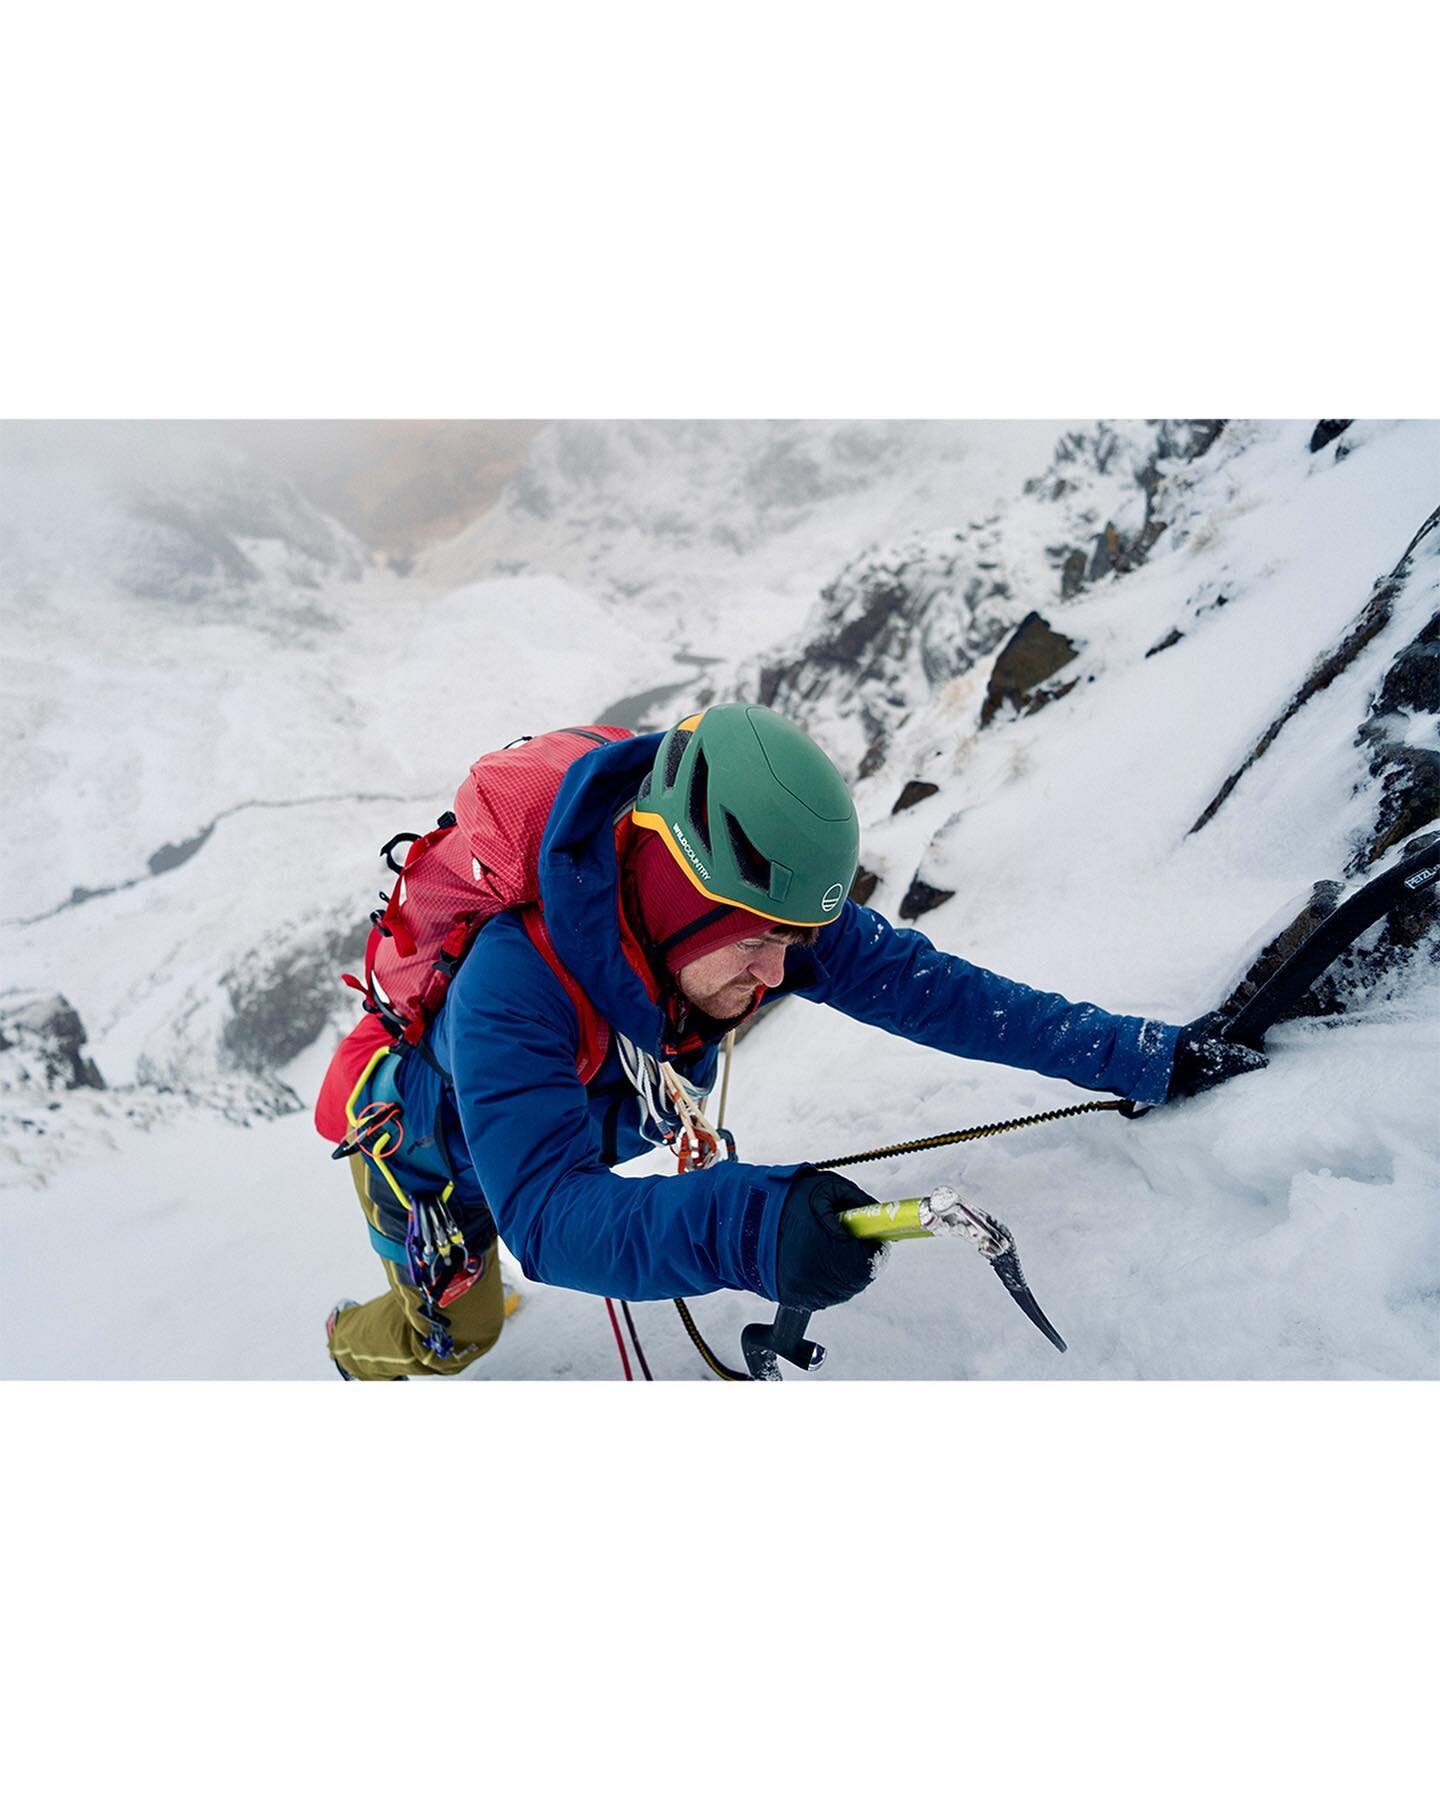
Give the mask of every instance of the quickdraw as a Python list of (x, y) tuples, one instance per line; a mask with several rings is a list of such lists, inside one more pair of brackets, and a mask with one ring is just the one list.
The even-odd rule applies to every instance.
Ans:
[(734, 1158), (734, 1136), (722, 1126), (711, 1126), (700, 1105), (698, 1093), (669, 1063), (660, 1065), (670, 1099), (681, 1121), (680, 1130), (672, 1136), (671, 1146), (677, 1157), (679, 1174), (709, 1167), (726, 1155)]
[[(678, 1174), (709, 1167), (724, 1157), (736, 1158), (734, 1135), (723, 1125), (734, 1039), (733, 1032), (727, 1035), (719, 1122), (712, 1126), (703, 1109), (701, 1091), (686, 1080), (670, 1063), (660, 1062), (617, 1033), (617, 1048), (627, 1076), (638, 1097), (642, 1116), (642, 1129), (656, 1141), (667, 1145), (676, 1156)], [(682, 1298), (673, 1301), (687, 1332), (703, 1360), (722, 1380), (743, 1381), (750, 1377), (727, 1367), (707, 1345)], [(644, 1380), (652, 1379), (628, 1303), (620, 1302), (626, 1324)], [(634, 1379), (612, 1301), (607, 1296), (606, 1305), (626, 1380)]]
[(657, 1059), (617, 1033), (616, 1042), (622, 1066), (639, 1100), (643, 1132), (655, 1143), (668, 1146), (676, 1155), (679, 1173), (710, 1167), (725, 1154), (733, 1155), (733, 1137), (721, 1126), (712, 1126), (704, 1114), (702, 1091), (684, 1078), (672, 1064)]

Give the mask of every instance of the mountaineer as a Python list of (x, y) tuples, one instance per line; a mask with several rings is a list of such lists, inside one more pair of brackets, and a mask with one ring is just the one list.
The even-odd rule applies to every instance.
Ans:
[[(613, 1168), (672, 1138), (714, 1084), (721, 1040), (731, 1027), (780, 995), (794, 994), (943, 1053), (1015, 1066), (1153, 1106), (1264, 1065), (1262, 1055), (1218, 1038), (1211, 1015), (1187, 1028), (1120, 1014), (1027, 987), (968, 963), (847, 898), (858, 862), (858, 817), (842, 776), (807, 734), (764, 706), (718, 704), (663, 733), (636, 737), (607, 726), (552, 733), (479, 760), (456, 807), (426, 839), (414, 840), (367, 961), (367, 1017), (337, 1053), (316, 1111), (318, 1128), (349, 1154), (372, 1241), (387, 1265), (387, 1293), (362, 1305), (342, 1301), (326, 1320), (329, 1353), (347, 1379), (458, 1373), (494, 1345), (508, 1310), (493, 1246), (498, 1232), (529, 1278), (620, 1299), (651, 1301), (735, 1288), (808, 1311), (860, 1294), (873, 1274), (879, 1247), (850, 1237), (836, 1215), (871, 1198), (844, 1177), (798, 1164), (766, 1166), (716, 1159), (683, 1175), (618, 1175)], [(426, 994), (397, 992), (406, 968), (422, 970)]]

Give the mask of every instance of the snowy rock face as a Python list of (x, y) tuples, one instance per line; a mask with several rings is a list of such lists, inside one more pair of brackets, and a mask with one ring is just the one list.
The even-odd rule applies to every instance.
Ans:
[(1169, 472), (1208, 451), (1222, 429), (1219, 421), (1161, 421), (1142, 425), (1107, 425), (1063, 435), (1045, 472), (1024, 482), (1023, 492), (988, 516), (861, 555), (822, 589), (819, 602), (786, 655), (746, 670), (747, 691), (817, 731), (850, 772), (873, 774), (889, 755), (890, 739), (919, 703), (987, 658), (1033, 609), (1068, 600), (1107, 576), (1124, 574), (1144, 562), (1168, 525), (1159, 501)]
[(256, 945), (250, 955), (219, 978), (227, 1004), (214, 1054), (222, 1070), (261, 1075), (285, 1068), (329, 1028), (348, 1029), (354, 1009), (351, 992), (337, 981), (337, 971), (362, 967), (371, 924), (363, 916), (347, 927), (310, 924), (281, 928), (272, 939)]
[(80, 1088), (103, 1089), (106, 1085), (94, 1062), (81, 1054), (88, 1036), (78, 1014), (62, 994), (10, 994), (0, 998), (0, 1090), (28, 1099), (38, 1091), (58, 1092)]
[[(1020, 756), (1053, 764), (1068, 734), (1063, 714), (1084, 693), (1128, 735), (1151, 736), (1172, 779), (1164, 801), (1187, 791), (1186, 768), (1205, 766), (1217, 747), (1235, 743), (1228, 771), (1187, 826), (1190, 835), (1216, 831), (1235, 808), (1274, 807), (1277, 780), (1310, 810), (1326, 792), (1345, 827), (1332, 853), (1334, 870), (1354, 876), (1376, 867), (1440, 816), (1436, 605), (1440, 600), (1440, 458), (1435, 427), (1353, 425), (1296, 454), (1295, 427), (1172, 423), (1126, 430), (1131, 454), (1121, 460), (1110, 428), (1064, 440), (1053, 469), (1001, 515), (1001, 535), (1039, 537), (1024, 509), (1043, 501), (1067, 507), (1092, 494), (1073, 522), (1086, 529), (1107, 514), (1091, 541), (1067, 550), (1058, 532), (1044, 549), (1061, 587), (1049, 595), (1045, 621), (1035, 616), (947, 697), (906, 676), (904, 619), (923, 632), (933, 608), (964, 606), (955, 586), (897, 614), (887, 696), (895, 726), (884, 736), (885, 713), (858, 714), (881, 729), (858, 764), (870, 787), (923, 772), (951, 797), (951, 810), (928, 842), (891, 829), (915, 861), (886, 868), (872, 832), (866, 857), (882, 869), (886, 896), (961, 892), (951, 871), (969, 832), (963, 799), (976, 771), (968, 750), (978, 674), (990, 673), (978, 720), (1007, 734), (1039, 702), (1065, 700), (1052, 726), (1029, 738)], [(1423, 907), (1357, 955), (1351, 974), (1367, 988), (1409, 964), (1419, 939), (1433, 937)], [(1001, 678), (1026, 630), (1057, 653), (1017, 684)], [(1110, 478), (1122, 460), (1133, 488), (1093, 505), (1093, 476)], [(1354, 483), (1352, 503), (1319, 504), (1311, 489), (1338, 479)], [(855, 745), (835, 732), (833, 709), (817, 708), (814, 728)], [(1343, 982), (1314, 1009), (1343, 1011)], [(1263, 762), (1283, 750), (1288, 776)], [(958, 784), (940, 779), (946, 767), (963, 771)], [(1173, 767), (1162, 745), (1184, 749)], [(1221, 838), (1244, 828), (1232, 818)]]
[[(1438, 618), (1433, 615), (1415, 639), (1398, 651), (1372, 702), (1355, 742), (1372, 748), (1369, 774), (1383, 783), (1380, 815), (1367, 840), (1350, 859), (1353, 873), (1440, 813), (1440, 788), (1435, 751), (1408, 743), (1412, 720), (1423, 735), (1440, 707), (1436, 702), (1437, 675), (1431, 649)], [(1198, 831), (1211, 821), (1243, 775), (1260, 759), (1304, 706), (1343, 675), (1391, 624), (1398, 601), (1440, 597), (1440, 574), (1435, 565), (1440, 546), (1440, 508), (1422, 525), (1389, 575), (1376, 581), (1364, 607), (1337, 644), (1314, 662), (1303, 683), (1200, 815), (1192, 829)]]
[[(1354, 859), (1353, 867), (1368, 867), (1382, 854), (1440, 816), (1440, 648), (1440, 611), (1436, 611), (1392, 659), (1357, 735), (1357, 744), (1369, 752), (1368, 775), (1381, 786), (1375, 829)], [(1440, 560), (1440, 509), (1436, 509), (1381, 592), (1390, 605), (1411, 585), (1428, 588), (1440, 599), (1437, 564)]]

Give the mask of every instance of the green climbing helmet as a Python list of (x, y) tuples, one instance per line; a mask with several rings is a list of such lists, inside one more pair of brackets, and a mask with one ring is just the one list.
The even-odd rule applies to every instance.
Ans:
[(804, 732), (774, 711), (759, 705), (725, 704), (687, 718), (666, 733), (634, 805), (634, 823), (659, 833), (694, 887), (715, 902), (743, 907), (777, 923), (807, 927), (828, 925), (838, 917), (853, 880), (858, 860), (858, 819), (847, 786), (832, 762)]

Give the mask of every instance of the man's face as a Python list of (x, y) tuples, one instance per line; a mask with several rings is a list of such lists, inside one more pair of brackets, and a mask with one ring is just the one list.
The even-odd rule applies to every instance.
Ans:
[(798, 941), (804, 941), (814, 934), (776, 927), (760, 935), (749, 937), (709, 952), (680, 969), (675, 978), (684, 997), (711, 1017), (723, 1019), (740, 1017), (749, 1009), (757, 985), (772, 989), (780, 986), (784, 977), (786, 950)]

